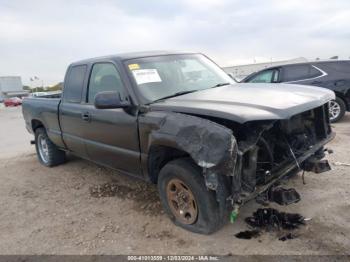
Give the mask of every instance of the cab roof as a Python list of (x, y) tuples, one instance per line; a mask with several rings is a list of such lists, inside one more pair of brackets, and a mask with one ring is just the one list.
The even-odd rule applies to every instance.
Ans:
[(122, 61), (139, 58), (157, 56), (173, 55), (188, 54), (196, 54), (195, 52), (177, 51), (169, 51), (163, 50), (165, 51), (149, 51), (135, 52), (123, 53), (111, 55), (92, 58), (77, 61), (72, 63), (71, 65), (75, 65), (82, 64), (90, 63), (102, 60), (118, 60)]

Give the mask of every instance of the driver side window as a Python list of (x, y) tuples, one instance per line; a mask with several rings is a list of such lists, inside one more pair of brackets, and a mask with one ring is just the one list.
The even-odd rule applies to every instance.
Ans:
[(92, 70), (89, 82), (87, 99), (87, 103), (92, 104), (94, 103), (94, 99), (97, 93), (105, 91), (114, 91), (120, 94), (121, 99), (125, 99), (125, 93), (123, 85), (119, 73), (113, 64), (109, 63), (98, 63), (94, 64)]
[(277, 82), (278, 78), (278, 70), (272, 69), (274, 70), (267, 70), (260, 73), (255, 76), (251, 79), (248, 81), (251, 83), (270, 83)]

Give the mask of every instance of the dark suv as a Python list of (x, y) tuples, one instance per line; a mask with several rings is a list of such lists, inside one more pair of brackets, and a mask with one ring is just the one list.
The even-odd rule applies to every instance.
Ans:
[(336, 99), (331, 101), (329, 105), (329, 110), (331, 122), (336, 122), (342, 118), (346, 111), (350, 111), (350, 61), (317, 61), (315, 62), (302, 63), (294, 64), (290, 64), (268, 68), (252, 74), (243, 79), (242, 82), (257, 83), (292, 83), (322, 87), (334, 91), (336, 95)]

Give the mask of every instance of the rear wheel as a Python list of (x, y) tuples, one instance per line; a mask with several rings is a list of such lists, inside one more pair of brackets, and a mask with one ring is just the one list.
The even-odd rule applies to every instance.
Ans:
[(344, 115), (346, 111), (346, 106), (344, 102), (341, 98), (337, 97), (335, 98), (337, 99), (329, 101), (329, 111), (330, 121), (333, 123), (339, 121)]
[(171, 161), (161, 169), (158, 180), (158, 188), (162, 204), (165, 211), (173, 222), (177, 225), (192, 232), (204, 234), (209, 234), (218, 230), (226, 221), (220, 216), (219, 205), (217, 201), (215, 192), (210, 190), (206, 187), (204, 179), (200, 168), (188, 158), (182, 158)]
[(35, 142), (37, 155), (40, 162), (42, 164), (48, 167), (56, 166), (65, 162), (65, 152), (61, 150), (59, 150), (55, 144), (51, 141), (47, 135), (46, 130), (43, 128), (37, 128), (35, 131)]

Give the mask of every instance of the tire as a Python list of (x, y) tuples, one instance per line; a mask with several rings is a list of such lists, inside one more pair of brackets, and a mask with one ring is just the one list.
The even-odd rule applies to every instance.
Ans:
[(61, 150), (59, 150), (55, 144), (51, 141), (47, 135), (46, 130), (43, 128), (37, 128), (35, 131), (35, 143), (37, 155), (39, 160), (41, 164), (48, 167), (52, 167), (61, 164), (65, 162), (65, 152)]
[(345, 114), (346, 110), (346, 106), (344, 102), (341, 98), (337, 97), (336, 98), (336, 99), (329, 102), (329, 106), (330, 122), (333, 123), (338, 122)]
[[(180, 158), (172, 161), (166, 164), (161, 170), (158, 179), (158, 188), (162, 205), (165, 211), (174, 224), (192, 232), (203, 234), (210, 234), (218, 230), (225, 224), (226, 220), (220, 216), (219, 205), (217, 201), (215, 192), (207, 189), (201, 170), (190, 158)], [(181, 181), (189, 190), (194, 198), (197, 212), (197, 216), (190, 216), (188, 220), (185, 222), (183, 217), (179, 218), (182, 210), (179, 204), (178, 208), (179, 212), (176, 212), (174, 206), (176, 206), (171, 198), (168, 194), (171, 194), (174, 181)], [(174, 192), (181, 192), (177, 188)]]

